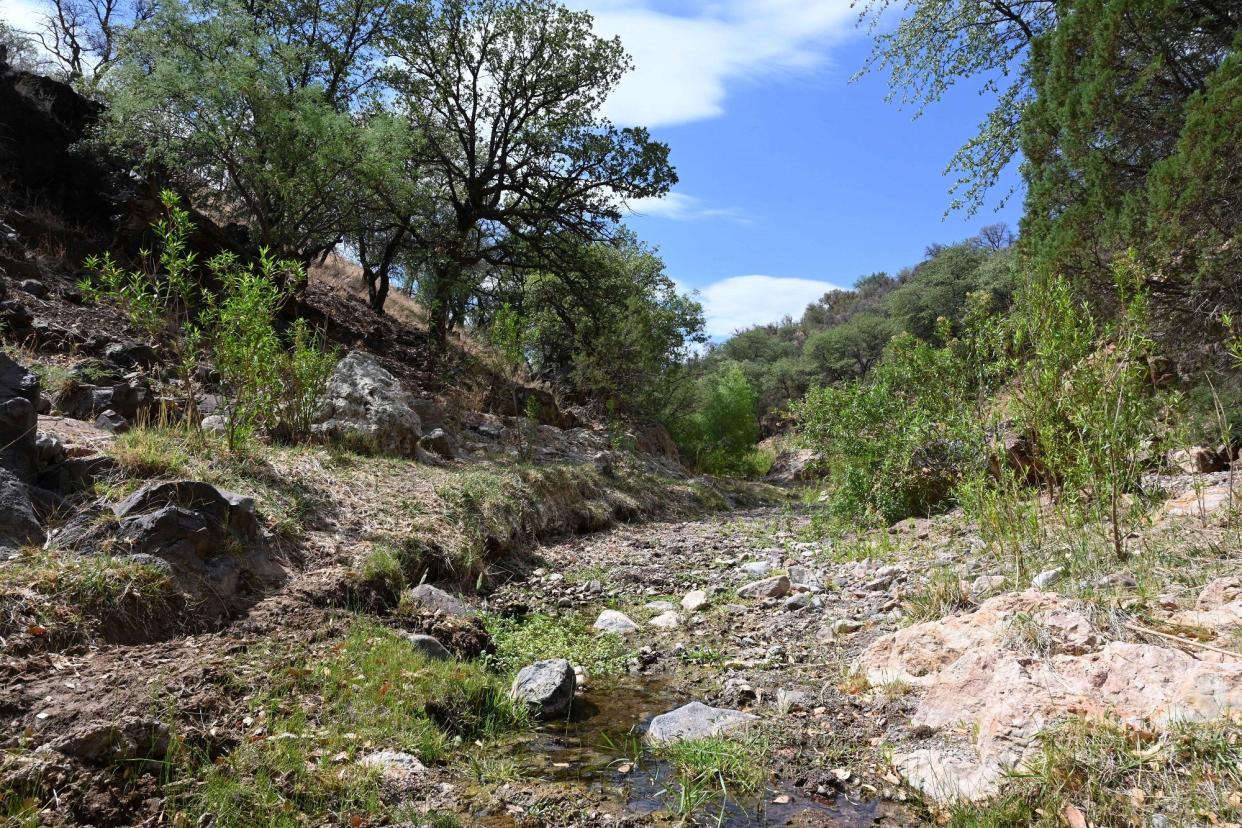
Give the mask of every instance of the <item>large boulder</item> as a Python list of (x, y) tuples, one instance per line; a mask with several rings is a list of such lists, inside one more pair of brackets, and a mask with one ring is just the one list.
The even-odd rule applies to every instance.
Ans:
[(44, 532), (36, 515), (27, 485), (7, 469), (0, 467), (0, 550), (9, 551), (28, 545), (41, 545), (44, 540)]
[(154, 395), (146, 385), (136, 380), (112, 385), (101, 386), (86, 384), (72, 384), (58, 394), (55, 401), (57, 406), (65, 416), (80, 420), (93, 420), (109, 410), (132, 423), (141, 413), (149, 409), (154, 403)]
[(782, 451), (777, 455), (769, 472), (764, 481), (777, 485), (792, 485), (796, 483), (809, 481), (823, 476), (825, 459), (822, 453), (806, 448)]
[(910, 725), (920, 729), (973, 733), (973, 746), (954, 750), (924, 749), (894, 755), (893, 762), (909, 783), (931, 798), (946, 802), (983, 799), (999, 793), (1009, 773), (1037, 759), (1041, 749), (1039, 734), (1054, 722), (1072, 716), (1107, 718), (1158, 730), (1180, 721), (1242, 718), (1242, 663), (1196, 657), (1175, 648), (1107, 639), (1075, 601), (1053, 593), (1032, 591), (1002, 595), (984, 602), (974, 613), (918, 624), (879, 638), (861, 654), (857, 668), (874, 686), (901, 681), (921, 694)]
[(331, 376), (313, 429), (315, 433), (384, 454), (403, 456), (413, 456), (422, 435), (421, 422), (415, 410), (416, 398), (403, 389), (398, 379), (380, 365), (374, 356), (360, 351), (352, 351), (338, 363)]
[(124, 500), (110, 507), (99, 504), (76, 517), (55, 537), (56, 546), (81, 554), (107, 554), (135, 556), (163, 562), (182, 590), (199, 601), (207, 614), (226, 613), (247, 597), (262, 594), (268, 586), (280, 580), (284, 572), (271, 557), (267, 538), (260, 525), (252, 498), (221, 491), (206, 483), (191, 480), (148, 484)]
[(539, 719), (557, 718), (567, 714), (571, 706), (576, 686), (575, 671), (566, 659), (551, 659), (536, 662), (523, 668), (515, 678), (510, 693), (514, 699), (526, 705), (532, 716)]

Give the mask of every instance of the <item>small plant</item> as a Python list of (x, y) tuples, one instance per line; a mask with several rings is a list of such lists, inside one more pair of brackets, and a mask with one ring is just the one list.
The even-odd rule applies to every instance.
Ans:
[(940, 568), (933, 571), (927, 583), (907, 595), (903, 604), (907, 618), (913, 623), (939, 619), (972, 606), (969, 593), (955, 572), (948, 568)]
[(534, 615), (522, 620), (495, 618), (490, 616), (484, 619), (496, 647), (493, 663), (503, 672), (514, 672), (534, 660), (553, 658), (563, 658), (584, 667), (591, 676), (617, 675), (623, 672), (634, 652), (618, 637), (613, 635), (597, 635), (583, 619), (565, 618), (554, 618), (544, 615)]

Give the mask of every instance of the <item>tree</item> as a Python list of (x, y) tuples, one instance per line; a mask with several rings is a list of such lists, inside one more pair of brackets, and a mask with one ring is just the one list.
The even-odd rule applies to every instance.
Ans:
[(385, 27), (393, 0), (167, 0), (150, 20), (126, 37), (120, 58), (104, 87), (111, 106), (105, 116), (105, 137), (178, 176), (197, 201), (246, 224), (255, 243), (271, 248), (275, 254), (307, 263), (339, 243), (354, 200), (352, 164), (358, 134), (354, 110), (377, 88), (375, 43)]
[(37, 72), (42, 68), (43, 61), (40, 56), (38, 47), (32, 36), (16, 29), (4, 21), (0, 19), (0, 65), (5, 64), (22, 71)]
[(1213, 342), (1221, 334), (1215, 314), (1238, 301), (1236, 271), (1199, 268), (1215, 258), (1212, 248), (1237, 246), (1227, 216), (1235, 213), (1237, 169), (1236, 54), (1242, 43), (1242, 11), (1234, 4), (1172, 2), (1168, 0), (1076, 0), (1058, 26), (1039, 40), (1032, 59), (1037, 95), (1022, 130), (1029, 198), (1021, 231), (1038, 275), (1068, 277), (1078, 293), (1103, 307), (1120, 308), (1113, 277), (1113, 261), (1134, 246), (1141, 255), (1156, 320), (1164, 320), (1166, 345)]
[(757, 415), (758, 396), (737, 363), (730, 363), (718, 374), (705, 378), (698, 407), (693, 414), (678, 424), (675, 432), (679, 442), (688, 452), (696, 465), (713, 473), (728, 473), (744, 470), (745, 460), (760, 437)]
[(1008, 248), (1014, 244), (1016, 238), (1004, 222), (990, 224), (982, 228), (979, 233), (972, 241), (974, 245), (982, 249), (993, 251), (1000, 251)]
[(907, 14), (893, 30), (880, 33), (863, 71), (888, 71), (890, 79), (890, 98), (915, 107), (917, 115), (940, 100), (949, 89), (967, 79), (983, 78), (983, 93), (996, 95), (996, 105), (979, 126), (978, 132), (960, 148), (944, 172), (956, 174), (951, 207), (977, 211), (1007, 165), (1018, 155), (1020, 138), (1018, 129), (1033, 94), (1026, 63), (1031, 43), (1057, 25), (1057, 0), (864, 0), (860, 17), (873, 31), (886, 22), (892, 9), (900, 7)]
[(521, 265), (513, 256), (539, 254), (544, 240), (565, 233), (585, 241), (606, 239), (621, 216), (621, 200), (662, 195), (677, 181), (664, 144), (652, 141), (644, 128), (615, 128), (598, 110), (630, 64), (619, 41), (596, 37), (589, 14), (567, 10), (551, 0), (444, 0), (431, 11), (402, 7), (393, 35), (386, 42), (395, 62), (390, 77), (399, 111), (423, 140), (417, 161), (435, 183), (446, 207), (409, 228), (413, 246), (424, 252), (418, 287), (428, 310), (433, 341), (442, 346), (450, 330), (461, 322), (488, 265)]
[(899, 330), (898, 326), (890, 320), (873, 313), (865, 313), (856, 316), (844, 323), (819, 332), (809, 338), (806, 345), (806, 354), (821, 375), (829, 379), (836, 379), (864, 376), (883, 354), (888, 343)]
[(44, 0), (47, 7), (39, 29), (32, 34), (71, 82), (83, 82), (92, 87), (117, 59), (120, 40), (128, 29), (147, 20), (153, 12), (154, 4), (149, 0)]

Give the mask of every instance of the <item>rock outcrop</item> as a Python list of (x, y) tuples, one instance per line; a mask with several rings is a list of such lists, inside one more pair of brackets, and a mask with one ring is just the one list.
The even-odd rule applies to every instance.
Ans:
[(880, 638), (861, 654), (857, 667), (873, 685), (901, 682), (923, 691), (910, 725), (931, 731), (963, 725), (975, 733), (974, 758), (930, 748), (894, 756), (894, 763), (912, 786), (941, 801), (985, 799), (998, 793), (1006, 773), (1023, 765), (1038, 749), (1037, 735), (1051, 724), (1068, 716), (1107, 717), (1138, 726), (1161, 728), (1177, 721), (1201, 721), (1227, 717), (1242, 718), (1242, 661), (1224, 661), (1208, 653), (1201, 659), (1174, 648), (1121, 641), (1108, 641), (1074, 601), (1049, 592), (1008, 593), (984, 602), (974, 613), (915, 625)]

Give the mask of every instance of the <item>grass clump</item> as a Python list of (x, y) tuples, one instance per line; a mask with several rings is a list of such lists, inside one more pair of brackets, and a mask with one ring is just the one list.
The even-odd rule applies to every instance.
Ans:
[(540, 613), (521, 620), (489, 617), (484, 619), (496, 648), (495, 654), (490, 657), (499, 669), (505, 672), (513, 672), (536, 660), (555, 658), (564, 658), (573, 664), (580, 665), (592, 676), (621, 675), (634, 653), (619, 636), (605, 634), (601, 635), (590, 628), (584, 619), (577, 617), (554, 618)]
[(688, 818), (715, 805), (723, 811), (724, 804), (731, 798), (754, 796), (762, 790), (766, 779), (767, 745), (761, 738), (737, 739), (711, 737), (703, 739), (674, 741), (660, 746), (657, 752), (674, 767), (678, 785), (672, 792), (671, 811)]
[(947, 814), (945, 824), (959, 828), (1002, 828), (1032, 825), (1049, 828), (1062, 825), (1063, 815), (1072, 807), (1095, 825), (1169, 825), (1226, 824), (1242, 822), (1242, 733), (1230, 722), (1176, 724), (1158, 736), (1113, 722), (1074, 719), (1041, 733), (1041, 752), (1010, 781), (1009, 792), (987, 805), (958, 805)]
[(273, 668), (271, 686), (255, 701), (248, 736), (230, 753), (212, 763), (206, 756), (185, 755), (178, 758), (182, 778), (171, 787), (187, 791), (173, 800), (189, 824), (207, 819), (220, 828), (282, 828), (312, 824), (358, 825), (354, 820), (394, 819), (397, 809), (387, 802), (377, 773), (356, 764), (364, 755), (381, 750), (406, 751), (428, 764), (445, 760), (455, 740), (489, 740), (527, 725), (526, 712), (510, 700), (501, 679), (477, 664), (428, 660), (401, 635), (367, 620), (356, 620), (345, 636), (323, 652), (312, 652), (282, 673)]
[(903, 603), (906, 619), (911, 623), (936, 620), (973, 606), (968, 589), (962, 584), (961, 580), (950, 568), (935, 569), (928, 582), (908, 594)]
[(107, 450), (120, 471), (127, 477), (182, 477), (188, 475), (193, 459), (209, 451), (214, 440), (204, 432), (181, 428), (137, 428), (118, 435)]

